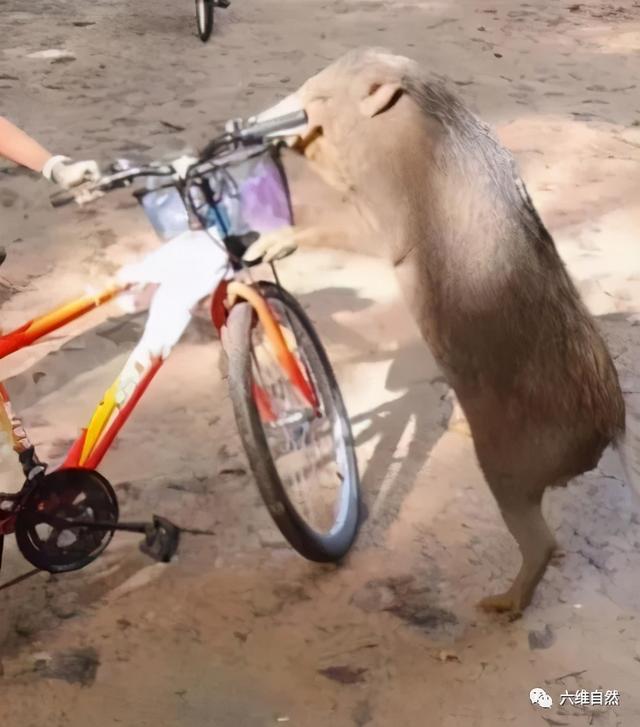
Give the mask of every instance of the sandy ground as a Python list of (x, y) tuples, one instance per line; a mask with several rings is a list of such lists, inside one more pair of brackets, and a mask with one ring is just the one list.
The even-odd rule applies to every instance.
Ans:
[[(355, 551), (340, 569), (308, 564), (288, 548), (272, 525), (246, 468), (218, 364), (219, 348), (204, 317), (197, 319), (102, 469), (117, 486), (125, 516), (158, 512), (213, 535), (185, 537), (177, 560), (154, 566), (137, 551), (137, 538), (118, 536), (104, 556), (85, 571), (62, 577), (38, 576), (0, 594), (0, 716), (7, 727), (82, 725), (259, 727), (274, 725), (434, 726), (635, 725), (640, 724), (639, 518), (613, 456), (606, 455), (597, 471), (547, 498), (547, 512), (567, 557), (549, 569), (524, 619), (510, 624), (475, 612), (474, 602), (505, 585), (518, 566), (518, 556), (475, 463), (469, 438), (446, 425), (451, 412), (446, 388), (403, 309), (391, 276), (380, 262), (355, 255), (320, 251), (299, 253), (282, 265), (283, 281), (305, 303), (328, 346), (354, 420), (369, 516)], [(381, 44), (413, 56), (449, 80), (515, 152), (532, 196), (612, 347), (631, 406), (640, 412), (640, 244), (640, 96), (640, 3), (502, 1), (234, 0), (206, 47), (196, 39), (191, 1), (61, 0), (36, 4), (0, 0), (0, 109), (55, 150), (80, 157), (161, 156), (203, 143), (224, 119), (265, 108), (344, 50), (360, 44)], [(5, 329), (105, 278), (122, 264), (159, 244), (126, 192), (87, 209), (50, 210), (47, 184), (12, 168), (0, 169), (2, 241), (10, 251), (0, 279), (1, 326)], [(46, 460), (59, 459), (140, 334), (142, 319), (109, 307), (4, 365), (1, 371)], [(562, 691), (619, 690), (620, 707), (559, 706)], [(538, 685), (555, 700), (550, 711), (531, 706), (527, 694)], [(26, 568), (10, 542), (3, 575), (10, 578)], [(13, 487), (10, 463), (4, 458), (2, 489)], [(55, 60), (31, 55), (49, 48), (68, 52)]]

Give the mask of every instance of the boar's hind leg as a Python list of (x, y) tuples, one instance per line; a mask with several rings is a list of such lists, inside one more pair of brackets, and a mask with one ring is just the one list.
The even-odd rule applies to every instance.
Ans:
[(509, 589), (504, 593), (485, 598), (477, 605), (485, 611), (521, 613), (531, 601), (535, 588), (542, 577), (555, 549), (555, 540), (542, 514), (541, 505), (544, 488), (532, 490), (516, 486), (510, 477), (508, 482), (501, 478), (490, 478), (489, 483), (498, 504), (507, 527), (519, 545), (523, 561), (519, 572)]

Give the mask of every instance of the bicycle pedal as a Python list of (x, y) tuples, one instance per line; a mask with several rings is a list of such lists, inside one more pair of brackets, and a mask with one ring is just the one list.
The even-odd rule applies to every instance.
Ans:
[(151, 524), (147, 526), (146, 531), (145, 538), (139, 547), (142, 552), (157, 561), (166, 563), (170, 562), (173, 556), (177, 551), (180, 533), (180, 529), (175, 525), (165, 518), (154, 515)]

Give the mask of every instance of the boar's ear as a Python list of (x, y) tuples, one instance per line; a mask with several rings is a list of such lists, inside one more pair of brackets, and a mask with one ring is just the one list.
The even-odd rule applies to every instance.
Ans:
[(373, 117), (391, 108), (399, 99), (404, 92), (399, 82), (389, 82), (387, 83), (374, 83), (369, 86), (368, 93), (360, 100), (359, 105), (360, 110), (363, 115), (369, 117)]

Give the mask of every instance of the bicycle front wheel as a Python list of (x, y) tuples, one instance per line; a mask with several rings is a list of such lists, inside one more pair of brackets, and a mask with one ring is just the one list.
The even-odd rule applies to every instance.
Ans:
[(248, 303), (237, 303), (230, 312), (225, 339), (231, 398), (240, 435), (253, 473), (266, 506), (283, 535), (301, 555), (315, 562), (336, 562), (348, 552), (357, 534), (360, 510), (359, 481), (353, 437), (347, 412), (328, 357), (310, 320), (296, 299), (278, 286), (261, 282), (260, 289), (316, 399), (316, 407), (311, 406), (291, 383), (271, 346), (264, 330)]
[(196, 0), (196, 14), (198, 34), (202, 42), (206, 42), (209, 38), (213, 29), (214, 19), (214, 0)]

